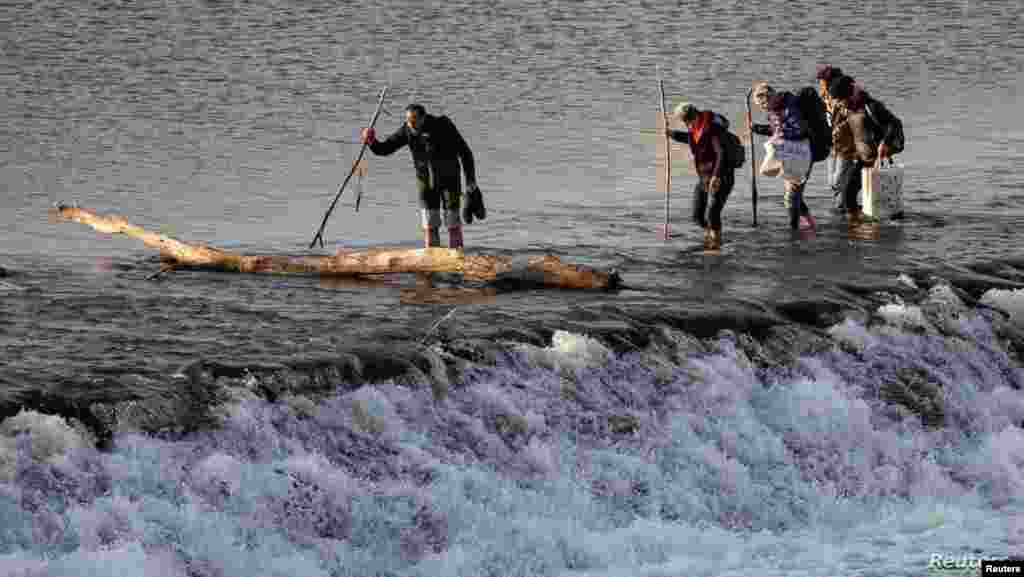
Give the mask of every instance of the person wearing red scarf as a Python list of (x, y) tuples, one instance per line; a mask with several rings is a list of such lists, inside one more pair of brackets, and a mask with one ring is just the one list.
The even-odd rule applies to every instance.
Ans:
[(704, 229), (704, 244), (707, 249), (719, 249), (722, 241), (722, 228), (721, 213), (735, 182), (734, 167), (725, 159), (721, 139), (724, 121), (720, 116), (708, 111), (700, 111), (693, 104), (681, 103), (674, 111), (675, 117), (686, 126), (687, 130), (672, 130), (669, 135), (676, 141), (689, 144), (698, 178), (693, 193), (693, 220)]

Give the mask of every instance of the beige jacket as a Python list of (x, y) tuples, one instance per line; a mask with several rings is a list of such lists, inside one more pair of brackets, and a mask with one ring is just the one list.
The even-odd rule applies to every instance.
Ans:
[(869, 143), (871, 131), (868, 119), (864, 111), (851, 112), (843, 101), (833, 101), (832, 124), (832, 137), (833, 153), (836, 158), (844, 160), (859, 160), (868, 165), (874, 164), (878, 148)]
[(840, 160), (857, 160), (857, 151), (852, 130), (849, 123), (849, 111), (845, 104), (837, 101), (832, 108), (832, 152), (835, 157)]

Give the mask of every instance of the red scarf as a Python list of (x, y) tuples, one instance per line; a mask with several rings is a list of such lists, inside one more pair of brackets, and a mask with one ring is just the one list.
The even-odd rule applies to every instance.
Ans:
[(690, 130), (691, 137), (694, 144), (698, 144), (709, 126), (710, 127), (713, 121), (713, 115), (711, 111), (703, 111), (698, 114), (691, 127)]

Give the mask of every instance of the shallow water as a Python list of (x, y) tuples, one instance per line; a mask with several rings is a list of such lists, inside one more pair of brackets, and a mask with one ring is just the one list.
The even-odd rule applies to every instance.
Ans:
[[(824, 5), (728, 2), (680, 8), (640, 3), (386, 4), (367, 8), (328, 2), (174, 2), (129, 4), (28, 2), (1, 5), (0, 268), (0, 414), (8, 418), (0, 438), (1, 575), (222, 575), (510, 575), (928, 575), (931, 555), (1004, 557), (1024, 550), (1022, 350), (1024, 120), (1016, 112), (1023, 63), (1022, 2)], [(379, 132), (396, 128), (407, 101), (451, 115), (473, 148), (490, 215), (465, 229), (470, 250), (516, 257), (542, 253), (621, 272), (626, 289), (608, 293), (494, 289), (439, 280), (429, 289), (404, 276), (362, 280), (246, 276), (180, 271), (147, 281), (160, 264), (142, 244), (47, 218), (53, 202), (73, 202), (170, 235), (251, 253), (303, 253), (358, 149), (352, 142), (384, 84), (391, 89)], [(659, 239), (664, 198), (656, 191), (656, 66), (665, 75), (669, 106), (686, 99), (737, 120), (750, 82), (763, 78), (785, 88), (809, 85), (818, 62), (840, 64), (902, 118), (906, 131), (906, 220), (852, 232), (828, 209), (832, 197), (818, 168), (807, 193), (821, 228), (811, 239), (786, 231), (778, 180), (759, 178), (759, 227), (753, 229), (748, 163), (724, 212), (726, 249), (720, 257), (694, 251), (701, 232), (686, 219), (693, 180), (681, 166), (673, 176), (672, 241)], [(418, 244), (411, 162), (405, 152), (370, 160), (367, 179), (345, 192), (326, 229), (328, 248)], [(364, 193), (361, 212), (352, 210), (357, 185)]]

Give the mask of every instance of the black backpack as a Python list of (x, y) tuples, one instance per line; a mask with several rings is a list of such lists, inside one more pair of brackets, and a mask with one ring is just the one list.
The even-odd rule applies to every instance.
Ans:
[(873, 133), (873, 144), (877, 146), (885, 136), (885, 142), (891, 154), (899, 154), (904, 150), (905, 140), (902, 122), (878, 100), (868, 97), (865, 103), (865, 111), (874, 126)]
[(738, 136), (729, 130), (730, 123), (725, 117), (718, 113), (714, 113), (714, 122), (720, 126), (721, 130), (721, 139), (723, 151), (728, 166), (734, 169), (742, 167), (745, 161), (746, 150)]
[(816, 88), (808, 86), (800, 90), (797, 96), (801, 113), (805, 121), (811, 146), (813, 162), (820, 162), (826, 159), (831, 151), (832, 140), (831, 131), (824, 104)]

